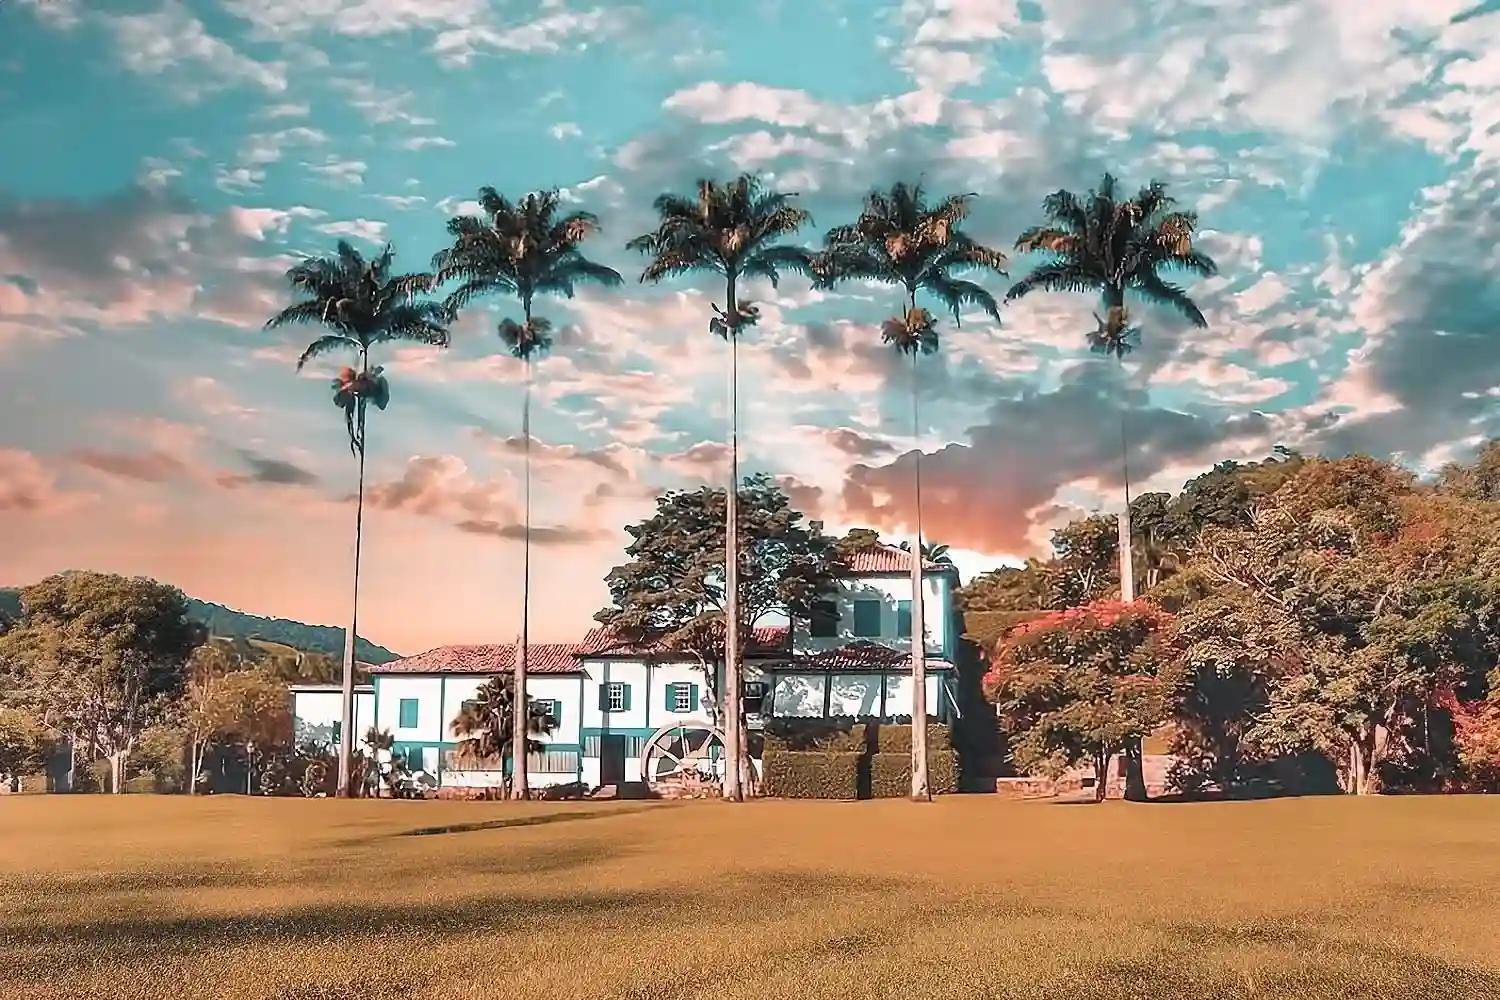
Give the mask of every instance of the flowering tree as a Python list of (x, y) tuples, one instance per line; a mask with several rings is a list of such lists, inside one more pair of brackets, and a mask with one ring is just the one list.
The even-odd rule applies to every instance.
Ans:
[(1465, 782), (1473, 791), (1500, 792), (1500, 669), (1492, 672), (1491, 693), (1487, 699), (1468, 702), (1460, 701), (1451, 687), (1442, 689), (1434, 700), (1436, 705), (1449, 711), (1453, 719), (1455, 747)]
[[(1163, 652), (1162, 636), (1171, 617), (1150, 602), (1103, 601), (1045, 615), (1014, 629), (1001, 644), (984, 679), (985, 694), (996, 704), (1003, 726), (1011, 736), (1014, 759), (1025, 770), (1054, 776), (1085, 761), (1094, 764), (1097, 800), (1104, 797), (1109, 764), (1117, 753), (1139, 754), (1140, 740), (1166, 717), (1171, 693), (1159, 675)], [(1144, 785), (1127, 789), (1127, 797), (1144, 798)]]

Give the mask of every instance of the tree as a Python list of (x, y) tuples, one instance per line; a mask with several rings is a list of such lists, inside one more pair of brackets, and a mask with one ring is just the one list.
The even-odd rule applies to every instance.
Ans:
[[(606, 578), (613, 603), (594, 617), (633, 642), (686, 652), (697, 658), (709, 690), (716, 689), (714, 662), (725, 656), (727, 607), (723, 514), (725, 491), (706, 487), (669, 492), (658, 498), (655, 515), (625, 529), (633, 541), (626, 547), (627, 562), (613, 568)], [(809, 618), (817, 600), (833, 590), (846, 564), (842, 545), (823, 533), (820, 522), (806, 522), (780, 487), (767, 475), (747, 477), (739, 492), (741, 558), (747, 571), (739, 587), (739, 640), (748, 640), (755, 625), (768, 615)], [(725, 690), (736, 693), (726, 669)], [(716, 707), (720, 699), (712, 694), (708, 702)]]
[(1469, 464), (1450, 463), (1441, 470), (1438, 481), (1438, 489), (1470, 499), (1489, 501), (1500, 501), (1500, 440), (1491, 440), (1481, 447)]
[(79, 740), (93, 756), (109, 759), (113, 792), (122, 792), (127, 761), (141, 730), (165, 713), (184, 685), (187, 658), (203, 637), (201, 627), (188, 619), (186, 597), (177, 589), (150, 580), (87, 572), (66, 572), (22, 589), (23, 617), (0, 641), (0, 661), (10, 661), (20, 680), (10, 700), (36, 709), (44, 723)]
[(1490, 691), (1487, 698), (1466, 702), (1460, 701), (1452, 687), (1439, 690), (1434, 704), (1449, 711), (1454, 722), (1454, 735), (1458, 759), (1467, 788), (1490, 793), (1500, 792), (1500, 668), (1490, 674)]
[(1029, 772), (1055, 776), (1082, 762), (1092, 763), (1096, 775), (1095, 800), (1104, 799), (1110, 762), (1116, 754), (1139, 752), (1140, 740), (1166, 717), (1170, 693), (1160, 675), (1164, 652), (1161, 639), (1170, 617), (1149, 603), (1097, 602), (1084, 607), (1054, 612), (1018, 626), (1004, 639), (984, 682), (985, 692), (996, 705), (1004, 728), (1013, 736), (1012, 752), (1018, 765)]
[(189, 745), (189, 789), (195, 793), (202, 774), (204, 756), (210, 746), (236, 745), (266, 748), (288, 741), (292, 733), (289, 690), (285, 683), (264, 669), (252, 668), (219, 673), (208, 668), (193, 677), (186, 699), (184, 725)]
[[(1183, 289), (1162, 278), (1163, 272), (1179, 270), (1200, 276), (1211, 276), (1218, 270), (1213, 260), (1194, 247), (1193, 238), (1197, 225), (1196, 213), (1173, 210), (1174, 201), (1160, 182), (1153, 181), (1130, 199), (1120, 200), (1115, 177), (1105, 174), (1098, 188), (1082, 198), (1064, 189), (1047, 196), (1041, 206), (1048, 223), (1026, 230), (1016, 241), (1016, 250), (1048, 254), (1048, 258), (1010, 288), (1006, 301), (1019, 299), (1034, 291), (1099, 293), (1107, 315), (1102, 319), (1095, 313), (1096, 329), (1088, 334), (1092, 350), (1117, 358), (1123, 367), (1124, 357), (1139, 343), (1140, 329), (1131, 325), (1124, 298), (1127, 290), (1144, 300), (1174, 309), (1196, 327), (1207, 327), (1206, 318)], [(1135, 579), (1132, 565), (1126, 397), (1121, 391), (1121, 435), (1124, 502), (1118, 524), (1121, 596), (1127, 604), (1135, 598)]]
[(1051, 585), (1047, 606), (1053, 608), (1076, 607), (1104, 599), (1116, 589), (1115, 569), (1118, 541), (1116, 518), (1108, 515), (1092, 515), (1054, 530), (1052, 538), (1054, 557), (1051, 567)]
[(1034, 558), (1029, 558), (1022, 567), (1006, 566), (975, 576), (957, 592), (958, 609), (965, 612), (1021, 612), (1042, 610), (1047, 607), (1052, 587), (1052, 578), (1049, 566)]
[(901, 287), (904, 293), (902, 312), (881, 324), (882, 340), (910, 360), (911, 415), (913, 444), (913, 532), (908, 547), (911, 554), (913, 715), (912, 799), (930, 801), (927, 765), (925, 683), (926, 636), (923, 601), (923, 556), (921, 510), (921, 461), (918, 356), (938, 352), (940, 341), (934, 316), (916, 303), (919, 290), (939, 302), (959, 324), (961, 308), (973, 305), (998, 321), (998, 306), (993, 296), (979, 284), (960, 275), (985, 271), (1003, 276), (1004, 254), (973, 240), (959, 228), (968, 215), (973, 194), (949, 195), (929, 205), (920, 186), (897, 183), (887, 192), (871, 191), (856, 222), (829, 230), (815, 265), (818, 282), (826, 288), (851, 279)]
[(464, 702), (451, 724), (451, 732), (460, 739), (456, 750), (461, 758), (476, 764), (511, 759), (512, 775), (518, 772), (516, 754), (540, 753), (546, 745), (532, 737), (549, 734), (556, 723), (547, 709), (534, 699), (526, 698), (526, 724), (517, 737), (513, 726), (519, 713), (512, 677), (498, 676), (489, 679), (480, 687), (473, 698)]
[(653, 202), (660, 222), (655, 230), (631, 240), (626, 246), (651, 257), (640, 278), (654, 283), (668, 277), (704, 273), (724, 279), (724, 306), (716, 305), (707, 329), (729, 341), (728, 398), (730, 467), (727, 476), (725, 518), (725, 616), (728, 623), (724, 653), (726, 698), (726, 757), (736, 765), (725, 768), (724, 796), (733, 801), (742, 801), (745, 770), (745, 735), (740, 700), (738, 523), (736, 506), (739, 482), (737, 380), (738, 343), (741, 332), (757, 323), (759, 309), (738, 298), (740, 279), (766, 278), (775, 286), (783, 272), (811, 273), (811, 256), (804, 248), (781, 243), (810, 220), (809, 213), (793, 204), (794, 194), (768, 190), (753, 175), (743, 175), (724, 184), (700, 179), (693, 198), (664, 193)]
[(44, 766), (52, 742), (46, 726), (30, 712), (19, 708), (0, 706), (0, 783), (14, 785), (22, 777)]
[[(946, 567), (954, 567), (955, 564), (950, 554), (948, 544), (932, 544), (924, 543), (922, 547), (922, 555), (924, 560), (933, 564)], [(900, 543), (899, 548), (904, 551), (911, 552), (911, 540), (905, 540)]]
[[(502, 319), (497, 332), (511, 355), (522, 362), (525, 375), (522, 414), (523, 457), (523, 545), (521, 627), (514, 667), (516, 689), (525, 694), (529, 643), (529, 584), (531, 517), (530, 415), (533, 361), (551, 348), (550, 321), (532, 314), (533, 298), (539, 294), (560, 294), (570, 298), (580, 282), (618, 287), (622, 279), (616, 271), (587, 259), (577, 248), (582, 241), (600, 229), (596, 215), (580, 211), (558, 217), (559, 198), (556, 191), (529, 193), (514, 205), (489, 186), (479, 190), (479, 203), (485, 217), (458, 216), (446, 224), (454, 243), (434, 256), (432, 263), (438, 283), (461, 282), (444, 303), (452, 316), (480, 296), (498, 293), (518, 296), (522, 307), (522, 322)], [(514, 774), (511, 785), (513, 798), (526, 799), (528, 787), (523, 727), (512, 726), (518, 744), (513, 748)]]
[[(433, 276), (423, 273), (392, 275), (393, 252), (389, 244), (380, 255), (369, 262), (346, 242), (338, 242), (335, 256), (304, 259), (285, 272), (288, 282), (301, 298), (268, 320), (267, 329), (298, 323), (319, 324), (332, 330), (309, 344), (297, 361), (298, 371), (310, 360), (332, 352), (353, 352), (359, 366), (342, 368), (332, 384), (334, 402), (344, 413), (351, 451), (358, 459), (353, 577), (350, 624), (345, 634), (342, 685), (342, 719), (354, 719), (354, 684), (366, 445), (366, 413), (369, 402), (383, 411), (389, 403), (390, 388), (381, 366), (370, 367), (370, 350), (382, 344), (401, 341), (444, 347), (448, 345), (447, 312), (441, 303), (417, 297), (432, 289)], [(338, 795), (353, 796), (351, 780), (353, 738), (352, 723), (341, 727)]]

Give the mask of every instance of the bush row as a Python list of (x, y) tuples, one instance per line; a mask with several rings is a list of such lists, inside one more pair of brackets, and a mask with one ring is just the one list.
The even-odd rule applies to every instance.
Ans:
[[(775, 721), (767, 727), (764, 736), (766, 751), (818, 751), (830, 753), (910, 753), (912, 748), (911, 724), (862, 720), (851, 718), (826, 719), (784, 719)], [(927, 745), (930, 752), (954, 749), (949, 726), (929, 720), (927, 728)]]
[(798, 751), (768, 747), (764, 754), (762, 763), (765, 792), (772, 797), (853, 800), (859, 796), (859, 775), (862, 755), (855, 752)]
[[(871, 798), (907, 797), (911, 790), (911, 759), (909, 751), (905, 753), (879, 752), (866, 758), (868, 769), (868, 784), (861, 790)], [(956, 751), (944, 750), (929, 750), (928, 759), (929, 790), (933, 794), (949, 794), (956, 791), (958, 784), (958, 767)]]

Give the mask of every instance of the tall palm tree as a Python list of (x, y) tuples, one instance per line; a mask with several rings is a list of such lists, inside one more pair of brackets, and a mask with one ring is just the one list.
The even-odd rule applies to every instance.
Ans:
[(743, 175), (723, 184), (700, 179), (693, 197), (662, 193), (653, 203), (659, 219), (657, 229), (631, 240), (626, 246), (650, 256), (640, 281), (656, 282), (668, 277), (699, 273), (718, 275), (724, 282), (724, 306), (716, 305), (707, 329), (729, 341), (728, 392), (730, 463), (726, 503), (725, 640), (724, 666), (726, 764), (723, 795), (734, 802), (744, 797), (744, 740), (739, 657), (741, 626), (738, 610), (739, 551), (737, 517), (738, 470), (737, 381), (738, 336), (758, 321), (758, 309), (738, 298), (738, 282), (743, 278), (765, 278), (776, 286), (783, 271), (810, 274), (811, 256), (805, 248), (779, 242), (810, 221), (809, 213), (793, 204), (795, 194), (769, 190), (753, 175)]
[(296, 362), (299, 370), (310, 360), (335, 351), (351, 352), (358, 367), (343, 367), (333, 382), (333, 401), (344, 413), (351, 451), (358, 459), (358, 482), (354, 549), (354, 576), (350, 623), (345, 635), (337, 795), (347, 797), (354, 795), (351, 779), (354, 732), (354, 680), (365, 469), (367, 404), (372, 403), (384, 411), (390, 399), (389, 385), (381, 366), (370, 367), (370, 352), (375, 346), (396, 340), (446, 347), (448, 342), (445, 309), (440, 303), (416, 296), (431, 290), (433, 277), (424, 273), (392, 275), (393, 252), (389, 244), (380, 255), (368, 261), (345, 241), (338, 242), (335, 255), (304, 259), (285, 272), (288, 281), (301, 298), (266, 322), (267, 329), (298, 323), (316, 323), (332, 330), (310, 343)]
[(977, 271), (1004, 275), (1005, 254), (973, 240), (959, 228), (968, 214), (973, 194), (951, 195), (929, 204), (920, 186), (897, 183), (887, 192), (871, 191), (857, 222), (829, 230), (815, 267), (819, 282), (827, 287), (849, 278), (897, 286), (903, 290), (902, 312), (882, 323), (882, 339), (911, 360), (912, 433), (914, 444), (914, 503), (913, 536), (909, 543), (912, 597), (911, 664), (913, 678), (911, 798), (920, 801), (930, 800), (926, 740), (927, 724), (921, 499), (921, 466), (918, 355), (935, 353), (940, 347), (935, 317), (916, 303), (921, 291), (950, 311), (957, 325), (962, 307), (973, 305), (998, 320), (998, 306), (993, 296), (978, 283), (959, 276)]
[(1005, 298), (1010, 302), (1037, 290), (1098, 293), (1107, 314), (1102, 319), (1095, 313), (1096, 329), (1087, 333), (1090, 346), (1097, 353), (1114, 356), (1121, 364), (1121, 437), (1124, 501), (1118, 523), (1121, 601), (1134, 601), (1135, 589), (1131, 539), (1127, 432), (1123, 358), (1139, 344), (1140, 328), (1130, 325), (1125, 296), (1127, 289), (1145, 301), (1173, 308), (1200, 329), (1207, 326), (1206, 318), (1182, 288), (1162, 278), (1163, 272), (1179, 270), (1204, 278), (1218, 272), (1215, 262), (1192, 245), (1197, 223), (1196, 212), (1177, 211), (1163, 184), (1154, 180), (1131, 198), (1121, 200), (1116, 179), (1105, 173), (1099, 186), (1083, 198), (1063, 189), (1045, 197), (1041, 206), (1048, 223), (1026, 230), (1015, 243), (1017, 251), (1046, 253), (1050, 257), (1013, 285)]
[[(512, 760), (512, 796), (515, 777), (523, 772), (525, 755), (542, 751), (545, 744), (531, 738), (551, 733), (557, 721), (534, 699), (515, 699), (513, 679), (497, 675), (488, 679), (476, 692), (473, 698), (463, 702), (449, 728), (458, 739), (457, 752), (461, 759), (474, 763), (503, 760), (509, 752)], [(515, 725), (522, 703), (526, 706), (524, 727)]]
[[(449, 220), (447, 227), (454, 243), (434, 256), (432, 263), (438, 283), (460, 282), (445, 302), (451, 316), (480, 296), (497, 293), (518, 296), (524, 316), (520, 324), (507, 317), (498, 324), (499, 337), (512, 356), (522, 361), (525, 373), (522, 415), (524, 482), (524, 509), (521, 628), (514, 665), (514, 686), (521, 694), (516, 704), (525, 703), (529, 645), (529, 583), (531, 516), (530, 416), (533, 362), (551, 347), (550, 322), (532, 314), (533, 298), (539, 294), (560, 294), (570, 298), (580, 282), (617, 286), (623, 281), (616, 271), (585, 258), (577, 246), (600, 228), (595, 215), (581, 211), (558, 216), (559, 199), (556, 191), (531, 192), (514, 205), (489, 186), (479, 189), (479, 202), (485, 217), (460, 216)], [(529, 796), (524, 727), (514, 726), (512, 798), (524, 799)]]

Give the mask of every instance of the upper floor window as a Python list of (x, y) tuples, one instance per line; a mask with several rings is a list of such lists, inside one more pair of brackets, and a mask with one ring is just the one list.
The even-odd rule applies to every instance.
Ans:
[(836, 637), (838, 633), (839, 618), (838, 605), (835, 601), (820, 600), (813, 603), (810, 619), (810, 635), (815, 638), (829, 638)]
[(418, 726), (419, 708), (419, 700), (412, 698), (404, 698), (399, 700), (399, 727), (404, 728), (414, 728)]
[(610, 682), (603, 687), (602, 707), (608, 711), (626, 711), (629, 706), (629, 690), (628, 685), (622, 682)]
[(908, 600), (897, 601), (897, 637), (902, 638), (910, 638), (912, 634), (912, 602)]
[(693, 698), (694, 685), (683, 683), (669, 684), (670, 710), (680, 713), (694, 711)]
[(861, 599), (853, 601), (853, 634), (858, 637), (875, 638), (881, 636), (881, 601), (873, 599)]

